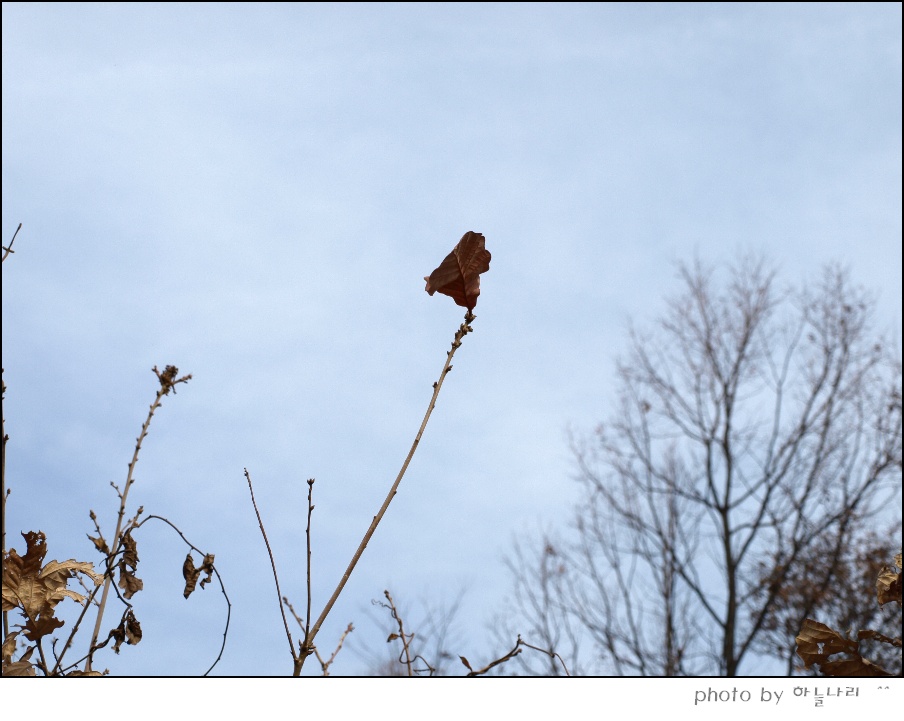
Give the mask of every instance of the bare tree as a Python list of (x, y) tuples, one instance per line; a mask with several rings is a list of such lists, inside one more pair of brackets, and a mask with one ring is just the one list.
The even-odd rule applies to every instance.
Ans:
[[(497, 614), (491, 625), (493, 638), (500, 647), (515, 634), (513, 617), (526, 622), (517, 626), (519, 635), (529, 638), (544, 648), (570, 659), (571, 675), (581, 675), (582, 669), (578, 663), (581, 656), (580, 630), (570, 614), (564, 600), (569, 597), (570, 587), (562, 550), (562, 542), (547, 531), (537, 545), (529, 539), (515, 541), (513, 553), (505, 560), (506, 567), (515, 582), (512, 596), (504, 614)], [(516, 657), (513, 664), (500, 667), (494, 675), (566, 675), (562, 666), (552, 654), (545, 657), (521, 654)]]
[[(632, 330), (630, 352), (618, 365), (618, 402), (608, 422), (598, 427), (595, 438), (573, 443), (583, 494), (567, 544), (556, 546), (561, 572), (551, 586), (542, 565), (514, 570), (516, 595), (531, 591), (540, 598), (542, 583), (557, 594), (543, 610), (522, 610), (527, 624), (544, 621), (550, 641), (576, 624), (591, 642), (582, 659), (598, 672), (645, 675), (737, 675), (742, 672), (772, 672), (792, 669), (794, 632), (779, 649), (766, 638), (775, 631), (780, 607), (787, 627), (821, 611), (829, 599), (814, 593), (807, 596), (812, 607), (791, 620), (788, 600), (803, 584), (824, 589), (840, 577), (864, 530), (890, 500), (901, 495), (901, 365), (872, 329), (873, 300), (838, 267), (826, 267), (816, 283), (800, 291), (778, 291), (774, 274), (762, 260), (745, 258), (728, 268), (726, 282), (719, 284), (716, 271), (699, 263), (679, 266), (683, 288), (650, 334)], [(514, 559), (525, 559), (524, 545), (517, 546)]]

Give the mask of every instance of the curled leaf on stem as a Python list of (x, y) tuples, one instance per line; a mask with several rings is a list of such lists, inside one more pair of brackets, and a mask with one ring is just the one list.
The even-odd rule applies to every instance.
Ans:
[(488, 270), (491, 257), (490, 252), (485, 249), (485, 239), (482, 234), (468, 231), (461, 239), (454, 249), (432, 273), (425, 278), (427, 291), (431, 296), (437, 291), (453, 298), (456, 304), (467, 308), (470, 316), (480, 293), (480, 274)]
[(206, 584), (211, 582), (214, 569), (214, 554), (206, 554), (200, 567), (195, 568), (191, 552), (189, 552), (183, 564), (183, 577), (186, 582), (183, 594), (186, 599), (193, 593), (196, 588), (201, 574), (205, 573), (206, 577), (200, 580), (200, 587), (203, 589)]

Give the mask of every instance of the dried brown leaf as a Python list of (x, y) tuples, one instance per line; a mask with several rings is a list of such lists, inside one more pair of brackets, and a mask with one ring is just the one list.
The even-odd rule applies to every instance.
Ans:
[(36, 676), (34, 666), (30, 661), (20, 660), (21, 661), (12, 662), (8, 664), (4, 664), (2, 670), (2, 675), (5, 677), (32, 677)]
[(858, 655), (851, 658), (835, 661), (831, 661), (821, 664), (820, 669), (825, 675), (835, 677), (889, 677), (893, 675), (874, 663)]
[(96, 549), (101, 553), (105, 555), (109, 555), (109, 549), (105, 540), (101, 537), (96, 538), (86, 534), (87, 536), (92, 542)]
[(62, 599), (67, 597), (82, 603), (85, 597), (81, 594), (70, 590), (66, 587), (68, 580), (78, 573), (87, 574), (98, 586), (103, 577), (94, 572), (93, 564), (72, 559), (64, 562), (52, 561), (42, 567), (42, 563), (47, 551), (46, 538), (42, 532), (22, 533), (27, 543), (27, 553), (21, 558), (13, 548), (3, 558), (2, 611), (9, 611), (19, 607), (29, 619), (36, 619), (39, 614), (52, 614), (55, 607)]
[(123, 537), (122, 542), (124, 551), (123, 554), (122, 561), (132, 568), (133, 570), (137, 570), (137, 566), (139, 562), (139, 558), (137, 552), (137, 543), (131, 534), (131, 528)]
[(5, 677), (35, 677), (34, 665), (30, 662), (30, 658), (36, 647), (32, 646), (27, 651), (17, 662), (8, 661), (4, 651), (2, 666), (2, 675)]
[(143, 589), (143, 580), (138, 578), (130, 571), (120, 566), (120, 577), (118, 585), (123, 591), (124, 598), (131, 599), (135, 594)]
[(131, 599), (135, 594), (143, 589), (143, 581), (135, 575), (139, 561), (137, 550), (137, 543), (129, 531), (123, 537), (122, 541), (124, 552), (118, 565), (120, 573), (120, 577), (118, 585), (123, 591), (123, 596), (127, 599)]
[(59, 628), (63, 626), (65, 622), (57, 618), (52, 615), (41, 615), (34, 618), (28, 618), (23, 627), (25, 637), (34, 642), (38, 641), (44, 636), (52, 633)]
[[(797, 652), (807, 667), (815, 665), (827, 676), (840, 677), (883, 677), (892, 675), (879, 666), (860, 655), (857, 641), (847, 638), (824, 624), (806, 618), (799, 634), (796, 639), (798, 646)], [(873, 631), (859, 631), (858, 639), (885, 639), (881, 635)], [(838, 653), (848, 654), (848, 658), (830, 660), (830, 656)]]
[(117, 628), (111, 630), (108, 636), (108, 641), (111, 637), (115, 641), (113, 649), (117, 655), (123, 642), (130, 645), (136, 645), (142, 640), (142, 633), (140, 624), (135, 617), (133, 611), (130, 609), (123, 618), (120, 624)]
[(858, 639), (862, 640), (866, 639), (873, 640), (892, 645), (900, 648), (902, 645), (902, 640), (900, 637), (896, 638), (891, 638), (876, 631), (866, 629), (868, 630), (862, 630), (858, 632)]
[(452, 297), (455, 303), (471, 310), (475, 307), (480, 291), (480, 274), (488, 271), (491, 258), (490, 252), (485, 249), (485, 239), (482, 234), (468, 231), (461, 239), (453, 250), (431, 274), (425, 278), (427, 291), (431, 296), (437, 291)]
[(2, 645), (2, 659), (3, 663), (11, 662), (12, 656), (15, 652), (17, 641), (16, 642), (19, 632), (15, 631), (8, 634)]
[(182, 569), (183, 576), (186, 582), (184, 593), (184, 597), (187, 598), (195, 588), (200, 572), (195, 568), (191, 552), (189, 552), (184, 561)]
[(183, 576), (186, 582), (183, 595), (187, 599), (194, 590), (201, 573), (203, 572), (207, 574), (205, 578), (201, 580), (200, 585), (202, 590), (207, 583), (211, 582), (214, 569), (213, 562), (214, 564), (215, 554), (209, 554), (205, 555), (201, 566), (196, 569), (190, 552), (187, 555), (183, 565)]
[(201, 567), (201, 570), (207, 574), (205, 578), (201, 580), (200, 587), (203, 589), (206, 584), (212, 582), (212, 574), (214, 571), (214, 565), (215, 554), (206, 554)]
[(805, 619), (796, 640), (798, 646), (797, 652), (808, 668), (814, 664), (823, 664), (835, 653), (844, 652), (858, 654), (858, 647), (856, 642), (843, 636), (826, 625), (810, 619)]
[(142, 638), (142, 633), (140, 625), (131, 610), (127, 615), (126, 626), (126, 640), (131, 645), (136, 645)]

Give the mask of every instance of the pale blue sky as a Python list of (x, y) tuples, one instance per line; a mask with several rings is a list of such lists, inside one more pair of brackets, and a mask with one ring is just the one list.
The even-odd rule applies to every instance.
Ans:
[[(195, 376), (156, 416), (139, 464), (132, 500), (178, 524), (195, 544), (215, 553), (233, 603), (232, 627), (219, 674), (283, 674), (292, 670), (268, 563), (241, 469), (249, 468), (286, 592), (302, 607), (305, 479), (315, 476), (314, 550), (315, 614), (331, 591), (404, 460), (463, 311), (445, 296), (427, 296), (423, 280), (468, 229), (483, 233), (493, 258), (468, 335), (398, 495), (317, 641), (327, 650), (351, 620), (355, 645), (383, 648), (369, 602), (389, 587), (414, 617), (466, 589), (455, 653), (490, 660), (486, 623), (504, 606), (508, 582), (501, 560), (513, 535), (567, 522), (575, 495), (566, 429), (587, 430), (611, 412), (615, 356), (625, 348), (627, 319), (650, 320), (677, 286), (673, 264), (682, 260), (728, 261), (742, 250), (762, 251), (779, 266), (785, 283), (815, 278), (822, 262), (841, 261), (878, 296), (879, 324), (901, 343), (901, 5), (795, 5), (111, 5), (3, 3), (3, 241), (25, 223), (3, 274), (3, 355), (10, 497), (7, 544), (20, 549), (18, 530), (45, 530), (51, 558), (92, 560), (90, 508), (112, 534), (117, 502), (108, 482), (121, 482), (155, 385), (150, 366), (174, 364)], [(116, 673), (202, 674), (217, 653), (225, 606), (215, 589), (181, 599), (183, 547), (168, 531), (147, 526), (138, 546), (147, 591), (135, 597), (143, 644), (99, 661)], [(360, 672), (368, 663), (349, 648), (339, 657), (334, 674)]]

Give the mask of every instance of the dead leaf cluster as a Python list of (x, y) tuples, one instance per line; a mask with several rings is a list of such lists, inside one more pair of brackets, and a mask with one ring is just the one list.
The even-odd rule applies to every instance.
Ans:
[[(861, 655), (860, 642), (866, 640), (887, 644), (900, 649), (902, 645), (901, 637), (892, 638), (873, 630), (866, 629), (858, 631), (856, 638), (841, 633), (820, 622), (806, 618), (796, 639), (798, 654), (808, 669), (814, 666), (826, 676), (839, 677), (886, 677), (895, 675)], [(880, 606), (893, 601), (902, 606), (901, 574), (902, 570), (902, 554), (898, 553), (894, 560), (896, 570), (884, 566), (877, 579), (877, 600)], [(831, 658), (838, 654), (838, 658)]]
[[(22, 533), (27, 545), (26, 553), (21, 557), (14, 548), (4, 555), (2, 566), (2, 609), (4, 613), (17, 610), (21, 613), (24, 623), (17, 625), (18, 631), (11, 631), (4, 640), (2, 648), (2, 675), (35, 675), (31, 658), (36, 648), (43, 657), (42, 639), (63, 626), (65, 622), (55, 616), (55, 609), (62, 600), (69, 598), (83, 605), (87, 596), (67, 588), (68, 581), (80, 574), (86, 575), (97, 587), (104, 577), (94, 571), (93, 564), (72, 559), (63, 562), (53, 561), (43, 564), (47, 551), (46, 536), (42, 531)], [(19, 634), (34, 645), (28, 647), (16, 662), (12, 660)]]
[(183, 595), (187, 599), (196, 588), (201, 573), (207, 573), (206, 577), (200, 581), (200, 587), (203, 589), (206, 584), (211, 582), (214, 569), (214, 554), (206, 554), (200, 567), (195, 568), (193, 559), (190, 551), (186, 557), (183, 567), (183, 576), (186, 582)]

